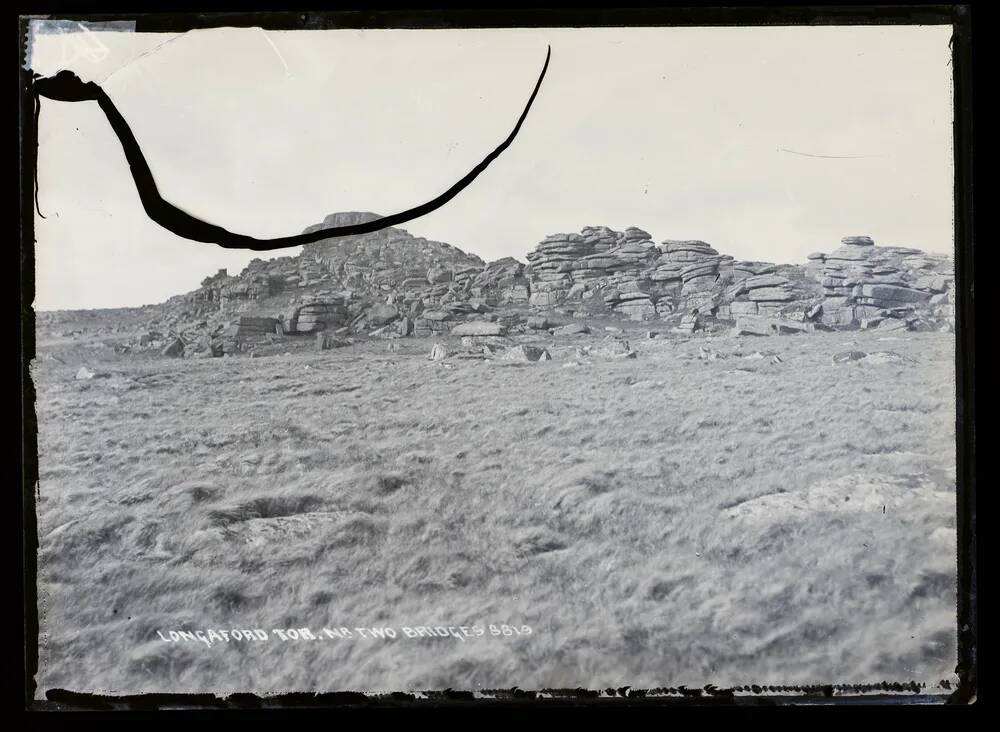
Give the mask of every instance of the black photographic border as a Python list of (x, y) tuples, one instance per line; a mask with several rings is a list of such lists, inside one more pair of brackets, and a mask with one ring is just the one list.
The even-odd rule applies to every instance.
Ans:
[[(61, 710), (254, 710), (389, 707), (455, 707), (600, 708), (692, 705), (750, 707), (800, 705), (969, 705), (978, 698), (978, 569), (976, 521), (975, 342), (973, 223), (972, 85), (973, 81), (972, 10), (970, 5), (783, 6), (593, 8), (301, 11), (228, 10), (133, 13), (122, 11), (93, 13), (64, 6), (18, 12), (19, 96), (19, 187), (20, 253), (17, 284), (19, 321), (20, 457), (14, 484), (21, 486), (20, 526), (6, 535), (11, 544), (8, 556), (17, 556), (18, 578), (7, 585), (16, 589), (23, 618), (13, 658), (24, 658), (23, 666), (12, 663), (16, 685), (20, 676), (23, 706), (33, 718), (41, 712)], [(508, 689), (489, 699), (477, 698), (470, 692), (451, 689), (425, 693), (424, 698), (402, 693), (375, 696), (354, 692), (268, 696), (237, 694), (222, 698), (209, 694), (158, 694), (106, 697), (61, 690), (49, 690), (47, 702), (34, 700), (38, 629), (36, 576), (38, 543), (34, 500), (38, 475), (35, 394), (28, 367), (35, 354), (34, 283), (34, 186), (37, 143), (31, 73), (22, 67), (29, 20), (46, 17), (93, 22), (135, 21), (135, 32), (175, 32), (224, 26), (257, 26), (270, 30), (346, 28), (451, 28), (652, 26), (869, 25), (951, 25), (954, 99), (954, 167), (956, 311), (958, 610), (959, 684), (948, 691), (925, 692), (919, 684), (879, 683), (866, 685), (772, 686), (720, 689), (710, 684), (701, 689), (535, 690)]]

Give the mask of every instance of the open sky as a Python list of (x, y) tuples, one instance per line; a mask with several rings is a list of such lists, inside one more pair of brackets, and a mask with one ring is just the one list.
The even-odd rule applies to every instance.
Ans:
[[(131, 126), (149, 162), (162, 195), (177, 206), (233, 231), (264, 237), (294, 234), (335, 211), (364, 210), (387, 215), (424, 202), (451, 186), (508, 134), (527, 100), (551, 44), (550, 68), (531, 112), (514, 144), (453, 202), (403, 226), (413, 234), (444, 241), (489, 260), (511, 255), (520, 259), (547, 235), (595, 225), (644, 227), (656, 240), (698, 238), (737, 258), (800, 263), (809, 252), (833, 250), (844, 235), (868, 234), (879, 244), (953, 251), (952, 89), (948, 26), (268, 31), (230, 28), (167, 34), (93, 32), (36, 36), (31, 67), (44, 75), (66, 68), (103, 85)], [(39, 134), (39, 206), (45, 218), (36, 217), (36, 310), (138, 306), (194, 289), (219, 267), (238, 272), (251, 258), (295, 254), (297, 248), (266, 253), (231, 250), (179, 238), (149, 220), (142, 209), (119, 143), (95, 104), (42, 101)]]

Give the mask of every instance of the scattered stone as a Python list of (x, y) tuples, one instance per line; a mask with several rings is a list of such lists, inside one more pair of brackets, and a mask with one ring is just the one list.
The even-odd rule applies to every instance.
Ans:
[(697, 314), (691, 314), (683, 317), (675, 330), (685, 333), (691, 333), (701, 328), (701, 320)]
[(539, 347), (521, 344), (510, 348), (500, 357), (504, 360), (528, 362), (535, 362), (541, 360), (546, 361), (551, 360), (551, 356), (546, 349)]
[(461, 342), (464, 347), (469, 347), (478, 349), (484, 346), (491, 346), (502, 347), (511, 344), (511, 339), (505, 336), (495, 335), (472, 335), (462, 337)]
[(868, 330), (873, 329), (879, 326), (883, 319), (880, 317), (876, 317), (872, 318), (863, 318), (860, 322), (860, 328), (863, 330)]
[(878, 330), (883, 331), (908, 330), (908, 324), (906, 320), (895, 318), (884, 318), (878, 325)]
[(350, 341), (340, 339), (329, 333), (322, 332), (316, 334), (316, 346), (317, 350), (327, 350), (349, 346), (352, 345)]
[(450, 312), (443, 310), (427, 310), (422, 312), (421, 317), (424, 320), (437, 322), (442, 321), (446, 321), (452, 318), (452, 316)]
[(554, 335), (562, 336), (580, 334), (589, 334), (591, 331), (590, 327), (584, 323), (572, 323), (556, 328), (551, 332)]
[(185, 342), (179, 338), (177, 338), (161, 350), (161, 355), (168, 357), (179, 357), (183, 356), (185, 348)]
[(451, 331), (452, 334), (458, 336), (504, 336), (506, 333), (506, 328), (501, 323), (482, 321), (469, 321), (455, 326)]
[(608, 344), (598, 349), (597, 352), (600, 355), (610, 357), (621, 357), (633, 352), (628, 341), (620, 339), (615, 339)]
[(857, 361), (865, 358), (869, 355), (865, 352), (851, 350), (853, 351), (846, 351), (838, 353), (833, 356), (833, 363), (843, 363), (853, 361)]
[(438, 361), (446, 359), (451, 355), (445, 346), (439, 343), (435, 343), (433, 346), (429, 355), (429, 359), (433, 361)]

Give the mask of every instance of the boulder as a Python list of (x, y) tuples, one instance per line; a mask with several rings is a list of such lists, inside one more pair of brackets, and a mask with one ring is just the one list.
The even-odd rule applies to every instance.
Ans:
[(385, 325), (395, 320), (399, 314), (395, 306), (383, 303), (374, 305), (368, 309), (367, 314), (368, 321), (374, 325)]
[(896, 318), (884, 318), (877, 324), (877, 329), (881, 331), (891, 331), (908, 330), (908, 323), (904, 320)]
[(500, 323), (484, 321), (469, 321), (455, 326), (451, 331), (452, 335), (459, 336), (502, 336), (506, 335), (506, 328)]
[(464, 347), (471, 348), (480, 348), (484, 346), (499, 347), (508, 345), (512, 342), (510, 338), (500, 335), (466, 335), (461, 338), (461, 342)]
[(692, 333), (701, 327), (700, 317), (696, 314), (690, 314), (683, 317), (682, 318), (679, 325), (675, 328), (676, 331), (686, 333)]
[(858, 297), (879, 300), (910, 303), (915, 302), (924, 302), (930, 298), (929, 293), (909, 288), (883, 284), (866, 284), (860, 286), (860, 291), (857, 295)]
[(510, 348), (505, 351), (501, 357), (504, 360), (526, 362), (544, 361), (551, 360), (551, 356), (547, 350), (543, 348), (535, 346), (521, 344)]
[(852, 350), (837, 353), (832, 357), (833, 363), (843, 363), (853, 361), (857, 361), (865, 358), (869, 355), (865, 352)]
[(161, 350), (161, 355), (168, 357), (179, 357), (183, 356), (185, 346), (184, 342), (180, 338), (176, 338)]
[(589, 326), (584, 323), (572, 323), (556, 328), (552, 332), (553, 335), (564, 335), (587, 334), (591, 332)]
[(74, 378), (77, 380), (88, 380), (94, 378), (97, 374), (93, 371), (89, 369), (85, 366), (81, 366), (76, 373)]
[(429, 321), (444, 321), (452, 318), (452, 314), (445, 310), (424, 310), (421, 314), (421, 319)]
[(732, 330), (731, 335), (736, 336), (765, 336), (772, 335), (775, 331), (772, 321), (764, 318), (749, 316), (741, 316), (736, 319), (734, 328)]
[(327, 350), (344, 347), (351, 345), (350, 341), (340, 339), (330, 334), (324, 332), (316, 333), (316, 346), (317, 350)]
[(596, 353), (603, 356), (612, 357), (620, 357), (633, 352), (628, 341), (623, 339), (614, 339), (609, 343), (597, 349)]

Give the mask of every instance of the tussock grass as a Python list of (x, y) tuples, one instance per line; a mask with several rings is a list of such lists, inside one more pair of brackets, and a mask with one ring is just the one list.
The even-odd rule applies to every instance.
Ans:
[[(199, 361), (106, 356), (67, 347), (32, 367), (39, 395), (40, 687), (115, 693), (579, 687), (818, 683), (945, 679), (955, 664), (954, 340), (944, 334), (911, 334), (891, 344), (908, 362), (833, 364), (832, 355), (843, 350), (886, 350), (875, 333), (758, 338), (692, 337), (647, 340), (630, 336), (637, 360), (576, 356), (578, 343), (599, 343), (600, 336), (544, 341), (554, 360), (501, 367), (476, 359), (428, 362), (426, 342), (407, 340), (390, 354), (378, 343), (328, 351)], [(461, 641), (443, 638), (217, 645), (163, 643), (156, 629), (528, 624), (531, 636)], [(107, 379), (73, 380), (81, 362), (110, 374)], [(723, 357), (700, 358), (702, 345)]]

